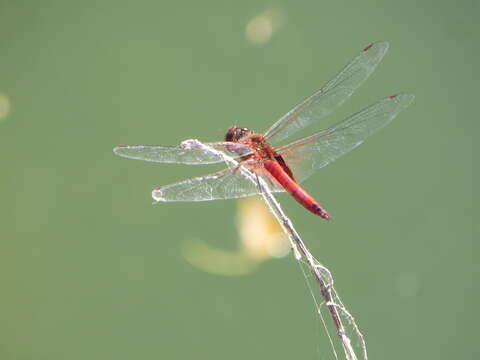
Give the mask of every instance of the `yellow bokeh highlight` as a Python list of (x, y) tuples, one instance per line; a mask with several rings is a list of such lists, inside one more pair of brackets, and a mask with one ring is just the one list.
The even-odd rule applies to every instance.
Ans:
[(245, 35), (247, 39), (251, 44), (256, 45), (263, 45), (267, 43), (271, 38), (285, 23), (285, 15), (283, 11), (279, 9), (268, 9), (252, 17), (248, 22), (245, 29)]
[(11, 106), (9, 97), (7, 95), (1, 94), (0, 95), (0, 121), (2, 121), (9, 115)]
[(182, 253), (187, 261), (194, 266), (206, 272), (231, 276), (248, 274), (254, 270), (259, 263), (271, 259), (285, 256), (289, 250), (289, 243), (285, 234), (275, 218), (270, 212), (262, 200), (258, 197), (249, 197), (238, 201), (237, 224), (239, 239), (239, 249), (232, 251), (210, 247), (206, 242), (198, 240), (192, 240), (185, 243), (182, 249)]

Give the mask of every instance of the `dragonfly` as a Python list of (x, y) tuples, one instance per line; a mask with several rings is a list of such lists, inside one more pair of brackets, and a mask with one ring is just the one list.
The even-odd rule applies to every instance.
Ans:
[[(336, 124), (313, 134), (285, 145), (280, 145), (286, 138), (326, 117), (349, 98), (358, 87), (371, 75), (386, 53), (389, 46), (388, 42), (383, 41), (370, 44), (361, 51), (338, 73), (319, 90), (289, 111), (277, 121), (264, 133), (256, 133), (245, 127), (232, 127), (228, 129), (224, 141), (204, 143), (215, 152), (193, 147), (152, 145), (120, 145), (114, 148), (114, 154), (127, 158), (167, 164), (202, 165), (221, 163), (225, 160), (220, 154), (225, 154), (232, 157), (266, 183), (271, 193), (287, 192), (300, 204), (312, 213), (330, 221), (331, 217), (322, 205), (300, 185), (305, 180), (314, 173), (360, 145), (369, 136), (386, 125), (413, 102), (415, 95), (402, 93), (390, 95), (382, 99)], [(241, 198), (259, 194), (261, 188), (247, 178), (237, 169), (228, 167), (220, 171), (203, 176), (195, 177), (169, 185), (156, 187), (152, 192), (153, 199), (157, 202), (189, 202)]]

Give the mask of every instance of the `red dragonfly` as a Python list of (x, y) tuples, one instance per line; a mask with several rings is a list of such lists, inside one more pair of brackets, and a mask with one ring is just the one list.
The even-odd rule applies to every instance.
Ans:
[[(271, 192), (288, 192), (297, 201), (309, 211), (327, 220), (331, 218), (327, 211), (299, 184), (317, 170), (327, 165), (359, 145), (370, 135), (392, 121), (397, 114), (412, 103), (414, 96), (410, 94), (395, 94), (387, 97), (354, 114), (337, 124), (314, 134), (280, 147), (271, 147), (294, 133), (324, 118), (350, 97), (355, 90), (368, 78), (388, 50), (388, 42), (377, 42), (367, 46), (321, 89), (295, 107), (276, 122), (263, 134), (257, 134), (245, 127), (233, 127), (227, 130), (225, 141), (204, 144), (237, 159), (241, 166), (247, 167), (266, 182)], [(206, 201), (237, 198), (251, 196), (259, 193), (259, 187), (245, 178), (241, 171), (228, 168), (218, 172), (155, 188), (151, 194), (156, 202), (189, 201)], [(114, 153), (123, 157), (161, 163), (173, 163), (191, 165), (199, 165), (219, 163), (223, 162), (223, 158), (217, 154), (200, 149), (181, 146), (120, 145), (114, 148)]]

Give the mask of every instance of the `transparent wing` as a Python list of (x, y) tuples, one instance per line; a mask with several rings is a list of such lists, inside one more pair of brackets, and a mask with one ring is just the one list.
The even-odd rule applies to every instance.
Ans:
[[(221, 171), (207, 175), (188, 179), (177, 183), (155, 188), (152, 192), (152, 198), (158, 202), (179, 202), (206, 201), (247, 197), (260, 193), (258, 187), (248, 179), (237, 169), (237, 171), (228, 168)], [(274, 179), (259, 170), (254, 170), (257, 175), (262, 177), (266, 182), (272, 192), (281, 192), (285, 190), (274, 182)]]
[[(142, 160), (152, 162), (192, 165), (211, 164), (224, 162), (222, 157), (210, 152), (202, 150), (198, 148), (187, 148), (181, 144), (177, 146), (145, 145), (119, 145), (113, 149), (114, 153), (119, 156), (131, 159)], [(238, 157), (247, 155), (251, 153), (251, 149), (247, 146), (241, 144), (229, 142), (216, 142), (204, 144), (219, 151), (224, 152), (233, 157)]]
[(327, 129), (279, 148), (276, 150), (282, 156), (295, 175), (297, 181), (301, 182), (317, 170), (327, 165), (346, 153), (358, 146), (369, 136), (386, 125), (396, 117), (398, 113), (410, 105), (414, 99), (414, 95), (410, 94), (398, 94), (392, 95), (373, 104), (359, 112), (347, 118), (343, 121)]
[(364, 82), (375, 69), (384, 56), (388, 49), (388, 42), (377, 42), (368, 46), (358, 55), (353, 59), (331, 80), (321, 89), (308, 98), (303, 102), (295, 107), (281, 118), (266, 132), (265, 136), (272, 143), (280, 141), (297, 131), (306, 127), (314, 122), (318, 121), (330, 114), (340, 105), (351, 96), (354, 91)]

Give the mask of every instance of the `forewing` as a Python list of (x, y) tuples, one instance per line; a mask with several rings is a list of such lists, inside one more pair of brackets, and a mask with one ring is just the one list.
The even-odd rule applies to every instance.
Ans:
[[(211, 164), (220, 163), (224, 161), (222, 157), (212, 152), (202, 150), (201, 148), (187, 148), (181, 144), (177, 146), (145, 145), (120, 145), (114, 148), (114, 154), (127, 158), (152, 162), (176, 164), (195, 165)], [(234, 158), (247, 155), (251, 152), (250, 148), (241, 144), (229, 142), (216, 142), (212, 143), (204, 143), (209, 147), (225, 153)]]
[[(204, 176), (192, 178), (176, 183), (160, 187), (153, 190), (152, 195), (153, 199), (159, 202), (179, 202), (206, 201), (237, 198), (252, 196), (259, 193), (259, 189), (257, 185), (248, 179), (241, 173), (240, 169), (233, 169), (227, 168), (227, 169)], [(277, 185), (273, 179), (259, 170), (253, 170), (257, 175), (262, 177), (266, 182), (271, 192), (280, 192), (285, 190)]]
[(282, 117), (266, 132), (265, 136), (272, 143), (280, 141), (294, 133), (327, 116), (351, 96), (354, 91), (366, 80), (375, 69), (384, 56), (388, 49), (388, 42), (377, 42), (368, 46), (345, 66), (339, 73), (322, 88)]
[(396, 117), (398, 113), (410, 105), (414, 99), (414, 95), (410, 94), (397, 94), (388, 97), (377, 102), (357, 113), (347, 118), (343, 121), (327, 129), (277, 149), (293, 172), (298, 182), (300, 182), (304, 180), (314, 172), (334, 161), (341, 156), (357, 147), (369, 136), (386, 125)]

